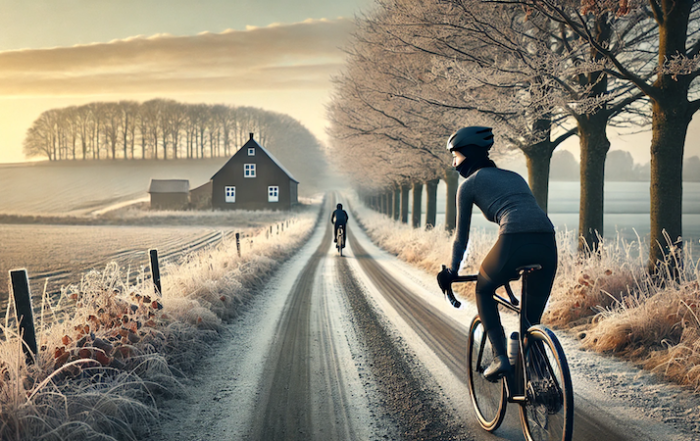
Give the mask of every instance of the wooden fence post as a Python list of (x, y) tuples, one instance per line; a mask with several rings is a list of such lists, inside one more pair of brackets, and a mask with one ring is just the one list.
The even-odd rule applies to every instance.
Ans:
[(241, 257), (240, 240), (240, 233), (237, 232), (235, 235), (236, 239), (236, 243), (237, 253), (238, 257)]
[(29, 363), (33, 363), (34, 356), (38, 353), (37, 349), (36, 336), (33, 318), (33, 312), (27, 271), (24, 269), (10, 271), (12, 287), (19, 330), (24, 342), (23, 349)]
[(149, 252), (152, 280), (156, 289), (156, 294), (162, 297), (162, 289), (160, 277), (159, 262), (157, 249), (150, 249)]

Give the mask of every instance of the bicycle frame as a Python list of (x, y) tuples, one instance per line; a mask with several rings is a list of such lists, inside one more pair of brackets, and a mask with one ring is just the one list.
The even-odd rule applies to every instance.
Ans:
[[(527, 275), (541, 268), (538, 264), (526, 267), (520, 271), (522, 282), (521, 296), (522, 306), (515, 296), (508, 282), (504, 286), (509, 298), (506, 299), (495, 293), (493, 297), (498, 304), (518, 314), (519, 316), (519, 351), (517, 360), (512, 378), (505, 377), (506, 394), (510, 403), (524, 403), (527, 399), (525, 388), (527, 377), (526, 367), (524, 361), (524, 348), (525, 350), (524, 338), (531, 324), (525, 316), (527, 296), (523, 294), (527, 292)], [(452, 282), (468, 282), (477, 280), (477, 275), (457, 276)], [(479, 352), (478, 359), (480, 360), (483, 354)], [(520, 375), (516, 374), (520, 371)]]

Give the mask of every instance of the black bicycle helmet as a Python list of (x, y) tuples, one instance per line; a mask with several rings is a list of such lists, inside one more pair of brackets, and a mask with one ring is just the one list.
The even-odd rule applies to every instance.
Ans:
[(340, 203), (338, 203), (336, 207), (338, 209), (342, 209), (342, 204)]
[(492, 132), (492, 128), (479, 126), (468, 126), (460, 129), (450, 136), (446, 148), (450, 151), (459, 150), (467, 147), (488, 150), (490, 149), (494, 142), (494, 137)]

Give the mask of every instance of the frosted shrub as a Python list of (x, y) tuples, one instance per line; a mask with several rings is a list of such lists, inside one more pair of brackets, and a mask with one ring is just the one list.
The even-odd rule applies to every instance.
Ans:
[(557, 241), (559, 249), (559, 258), (558, 269), (548, 308), (545, 313), (543, 320), (551, 325), (559, 327), (567, 327), (590, 321), (599, 312), (614, 305), (631, 301), (642, 291), (638, 281), (644, 279), (645, 267), (632, 257), (635, 253), (640, 254), (639, 242), (626, 242), (619, 236), (613, 241), (600, 240), (600, 245), (597, 251), (580, 255), (576, 250), (577, 238), (575, 233), (570, 230), (557, 233)]

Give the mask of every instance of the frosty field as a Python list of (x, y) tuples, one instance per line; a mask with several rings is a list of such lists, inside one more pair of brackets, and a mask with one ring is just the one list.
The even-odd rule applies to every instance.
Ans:
[(166, 262), (175, 260), (183, 255), (208, 245), (214, 245), (224, 240), (236, 240), (231, 237), (234, 231), (244, 233), (251, 229), (237, 229), (233, 227), (212, 228), (192, 227), (75, 226), (66, 225), (0, 225), (0, 301), (3, 309), (8, 295), (8, 270), (25, 267), (29, 273), (32, 292), (35, 297), (43, 292), (45, 280), (48, 279), (48, 292), (56, 292), (62, 284), (79, 282), (82, 274), (91, 269), (103, 270), (107, 262), (115, 261), (122, 266), (131, 266), (134, 275), (148, 264), (147, 249), (158, 248), (160, 260)]
[[(649, 182), (606, 182), (605, 187), (604, 216), (604, 237), (609, 240), (614, 240), (619, 237), (627, 241), (637, 241), (637, 233), (641, 239), (647, 238), (650, 230), (649, 203)], [(579, 212), (579, 183), (552, 181), (549, 188), (548, 214), (555, 226), (561, 231), (569, 230), (578, 231)], [(684, 241), (688, 242), (694, 250), (700, 247), (700, 182), (684, 182), (683, 211), (683, 227)], [(473, 213), (473, 226), (492, 233), (497, 233), (497, 226), (484, 218), (479, 209), (475, 207)], [(445, 202), (445, 188), (442, 181), (438, 187), (437, 200), (437, 223), (444, 222)], [(426, 198), (425, 193), (422, 198), (424, 211)]]

